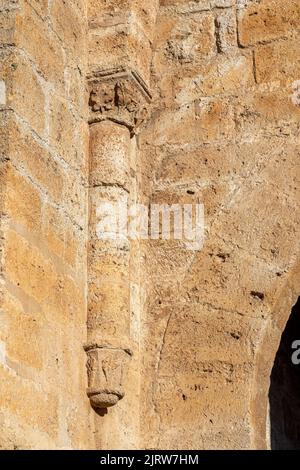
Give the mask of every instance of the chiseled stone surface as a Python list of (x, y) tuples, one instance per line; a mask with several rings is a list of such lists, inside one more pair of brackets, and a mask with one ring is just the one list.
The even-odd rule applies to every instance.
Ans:
[(87, 338), (86, 323), (86, 255), (87, 155), (88, 141), (86, 73), (87, 23), (86, 2), (81, 0), (69, 2), (61, 1), (0, 1), (0, 135), (0, 232), (1, 275), (0, 280), (0, 339), (1, 349), (0, 372), (0, 416), (1, 428), (0, 449), (93, 449), (95, 445), (93, 434), (93, 413), (87, 396), (86, 355), (82, 347)]
[[(158, 240), (143, 244), (144, 300), (141, 330), (142, 357), (141, 406), (141, 447), (153, 448), (226, 449), (266, 448), (267, 444), (266, 423), (269, 375), (284, 324), (299, 293), (299, 277), (293, 272), (299, 261), (299, 127), (300, 109), (298, 103), (299, 64), (296, 51), (299, 38), (299, 1), (191, 1), (165, 0), (161, 2), (153, 46), (152, 91), (154, 97), (152, 116), (140, 137), (143, 197), (147, 201), (204, 202), (207, 232), (203, 251), (189, 253), (175, 240), (172, 245)], [(278, 306), (280, 298), (286, 298), (284, 308)], [(298, 287), (290, 291), (290, 278)]]
[[(299, 0), (0, 0), (0, 449), (234, 449), (267, 448), (269, 440), (267, 426), (269, 378), (282, 332), (300, 292), (299, 251), (300, 219), (300, 139), (300, 64), (298, 56), (300, 9)], [(135, 203), (205, 203), (206, 240), (202, 251), (189, 251), (179, 240), (105, 241), (97, 238), (97, 207), (102, 201)]]

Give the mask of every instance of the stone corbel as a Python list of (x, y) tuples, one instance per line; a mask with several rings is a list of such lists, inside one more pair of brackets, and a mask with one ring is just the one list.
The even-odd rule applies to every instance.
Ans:
[(89, 79), (89, 88), (90, 96), (89, 100), (90, 112), (90, 123), (93, 123), (105, 120), (109, 120), (128, 127), (133, 135), (139, 127), (146, 119), (150, 102), (152, 97), (145, 83), (138, 73), (123, 67), (96, 72)]
[(97, 409), (103, 409), (116, 405), (124, 396), (123, 383), (123, 379), (128, 362), (132, 354), (130, 350), (118, 349), (111, 348), (104, 346), (94, 345), (90, 345), (85, 347), (86, 352), (88, 356), (87, 368), (88, 374), (88, 385), (87, 394), (93, 407)]

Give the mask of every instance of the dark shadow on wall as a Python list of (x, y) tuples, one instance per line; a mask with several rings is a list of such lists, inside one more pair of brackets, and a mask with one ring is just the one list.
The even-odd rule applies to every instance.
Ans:
[[(300, 297), (293, 308), (289, 319), (285, 329), (282, 335), (280, 345), (275, 360), (271, 375), (271, 381), (269, 394), (270, 414), (271, 449), (274, 450), (300, 450), (300, 365), (293, 364), (292, 359), (292, 355), (296, 350), (292, 349), (292, 345), (295, 340), (300, 340)], [(300, 358), (300, 353), (297, 357)]]

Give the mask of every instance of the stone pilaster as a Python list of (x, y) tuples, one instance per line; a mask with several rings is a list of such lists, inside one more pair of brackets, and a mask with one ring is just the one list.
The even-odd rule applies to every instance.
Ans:
[(94, 408), (106, 408), (114, 405), (124, 396), (123, 379), (131, 355), (130, 332), (130, 257), (130, 241), (124, 236), (120, 236), (117, 227), (109, 227), (105, 238), (99, 232), (99, 207), (104, 203), (121, 203), (127, 206), (133, 198), (132, 175), (132, 161), (135, 157), (132, 151), (132, 138), (147, 116), (147, 110), (151, 97), (144, 82), (135, 71), (121, 67), (95, 73), (89, 78), (90, 134), (89, 212), (88, 277), (88, 343), (85, 348), (88, 356), (88, 395)]

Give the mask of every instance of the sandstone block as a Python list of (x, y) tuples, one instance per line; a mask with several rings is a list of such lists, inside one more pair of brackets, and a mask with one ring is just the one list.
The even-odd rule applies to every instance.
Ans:
[(294, 38), (294, 40), (282, 41), (260, 46), (257, 47), (255, 54), (256, 75), (259, 83), (267, 83), (279, 81), (284, 84), (286, 83), (290, 84), (293, 80), (297, 80), (300, 76), (300, 61), (298, 57), (298, 52), (297, 42)]
[(89, 0), (88, 4), (89, 24), (90, 29), (108, 28), (120, 23), (126, 23), (140, 29), (147, 38), (152, 39), (154, 35), (154, 28), (159, 1), (155, 0), (149, 3), (147, 0), (124, 0), (116, 2), (115, 0), (110, 0), (104, 3), (100, 9), (98, 0)]
[(85, 164), (84, 145), (85, 132), (87, 132), (87, 128), (76, 115), (75, 116), (67, 100), (62, 98), (53, 92), (50, 97), (49, 137), (51, 145), (58, 154), (72, 167), (76, 169), (80, 168), (82, 169)]
[[(41, 303), (52, 297), (54, 287), (57, 282), (57, 275), (53, 266), (49, 259), (45, 259), (38, 249), (18, 234), (12, 231), (8, 231), (6, 235), (5, 252), (5, 271), (6, 275), (10, 281), (24, 291), (24, 293), (33, 298), (36, 302)], [(30, 259), (30, 265), (27, 264)]]
[(87, 30), (81, 14), (74, 7), (73, 2), (68, 2), (61, 0), (57, 0), (51, 4), (50, 13), (51, 22), (55, 31), (61, 40), (63, 41), (65, 50), (70, 57), (78, 64), (85, 64), (84, 54)]
[[(138, 72), (146, 83), (149, 83), (149, 66), (152, 53), (149, 41), (137, 30), (135, 26), (131, 28), (126, 25), (121, 24), (112, 30), (110, 29), (100, 34), (93, 30), (89, 33), (89, 68), (92, 73), (102, 70), (113, 68), (117, 65), (127, 67)], [(109, 48), (113, 53), (108, 57), (106, 52)]]
[(238, 13), (238, 19), (239, 39), (242, 46), (247, 46), (288, 36), (291, 30), (298, 28), (300, 13), (300, 6), (298, 0), (264, 0), (258, 3), (254, 0), (252, 0), (241, 7)]
[(90, 127), (90, 186), (96, 186), (108, 184), (122, 187), (129, 191), (130, 187), (130, 135), (128, 129), (124, 126), (119, 126), (114, 123), (107, 121), (108, 122), (96, 123)]
[[(39, 316), (35, 313), (25, 310), (20, 301), (6, 294), (2, 308), (3, 308), (6, 336), (5, 342), (6, 350), (6, 363), (12, 368), (14, 368), (18, 371), (19, 366), (21, 371), (23, 365), (39, 370), (41, 370), (43, 366), (43, 330)], [(11, 331), (15, 331), (12, 336)]]
[(160, 16), (158, 22), (158, 33), (155, 44), (157, 51), (154, 58), (157, 70), (166, 67), (177, 70), (196, 68), (196, 65), (202, 62), (203, 57), (210, 57), (217, 52), (217, 48), (215, 38), (215, 31), (214, 16), (210, 13), (197, 13), (187, 18), (183, 24), (180, 16), (171, 16), (167, 14)]
[(64, 85), (64, 54), (62, 46), (56, 36), (48, 27), (47, 22), (40, 18), (34, 9), (25, 1), (16, 19), (16, 30), (15, 37), (16, 45), (27, 53), (35, 63), (37, 69), (43, 76), (46, 80), (62, 88)]
[[(42, 83), (30, 64), (29, 60), (25, 60), (22, 56), (18, 54), (10, 55), (10, 64), (12, 71), (10, 76), (11, 80), (7, 87), (8, 89), (7, 102), (24, 120), (41, 138), (44, 134), (45, 128), (45, 90)], [(30, 83), (30, 93), (28, 93), (28, 83)]]
[(110, 279), (106, 276), (90, 282), (89, 293), (90, 298), (89, 305), (89, 325), (93, 325), (101, 330), (102, 326), (110, 323), (112, 327), (115, 323), (114, 329), (118, 325), (123, 325), (126, 329), (126, 323), (129, 316), (129, 288), (128, 281), (120, 279), (116, 276), (111, 276)]
[(10, 143), (9, 150), (9, 156), (15, 167), (19, 168), (19, 170), (30, 177), (42, 191), (47, 193), (54, 201), (59, 202), (63, 201), (63, 194), (64, 180), (66, 177), (65, 172), (61, 165), (45, 147), (41, 142), (36, 139), (33, 133), (29, 133), (14, 116), (10, 116), (4, 131), (9, 139)]
[(15, 43), (15, 24), (16, 14), (15, 10), (9, 11), (5, 10), (7, 11), (1, 12), (0, 10), (0, 41), (1, 45), (5, 46), (6, 45), (14, 45)]
[(5, 210), (7, 215), (15, 222), (21, 224), (29, 230), (35, 232), (40, 230), (41, 226), (41, 216), (42, 218), (41, 209), (42, 205), (41, 196), (37, 188), (33, 186), (29, 179), (24, 176), (21, 172), (15, 170), (13, 166), (10, 166), (6, 175), (6, 197)]
[(47, 394), (43, 391), (39, 390), (37, 386), (14, 375), (9, 371), (0, 366), (0, 372), (1, 376), (0, 385), (0, 405), (2, 410), (9, 410), (11, 416), (15, 416), (25, 424), (30, 424), (32, 428), (36, 428), (54, 438), (58, 435), (58, 396)]
[(44, 18), (47, 16), (48, 10), (48, 0), (28, 0), (28, 2), (38, 14), (39, 15), (43, 18)]

